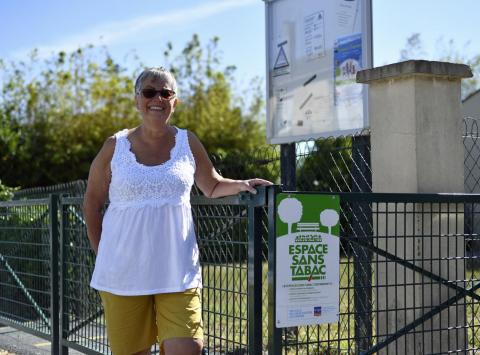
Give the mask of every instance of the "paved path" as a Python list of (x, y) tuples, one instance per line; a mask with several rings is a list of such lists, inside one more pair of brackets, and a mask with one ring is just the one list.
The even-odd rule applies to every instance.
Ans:
[[(0, 355), (44, 355), (51, 354), (51, 343), (45, 339), (34, 336), (22, 331), (6, 326), (2, 326), (0, 329)], [(72, 354), (79, 355), (84, 353), (69, 349), (69, 355)]]

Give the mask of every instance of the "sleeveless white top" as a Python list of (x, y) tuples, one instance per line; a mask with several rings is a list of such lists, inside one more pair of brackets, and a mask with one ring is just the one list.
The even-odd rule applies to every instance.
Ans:
[(199, 263), (199, 256), (190, 204), (190, 191), (194, 182), (195, 162), (188, 141), (187, 131), (176, 128), (175, 144), (170, 153), (170, 159), (161, 165), (149, 166), (138, 163), (127, 138), (128, 129), (115, 133), (116, 143), (111, 163), (112, 176), (109, 191), (110, 203), (103, 217), (102, 230), (94, 271), (90, 286), (96, 289), (119, 295), (142, 295), (183, 291), (189, 288), (201, 287), (201, 269)]

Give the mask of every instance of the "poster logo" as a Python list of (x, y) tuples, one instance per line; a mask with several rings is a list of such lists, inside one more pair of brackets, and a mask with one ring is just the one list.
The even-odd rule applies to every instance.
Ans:
[(339, 220), (339, 215), (337, 211), (333, 209), (324, 209), (319, 216), (319, 222), (309, 221), (301, 222), (303, 213), (303, 205), (301, 201), (294, 197), (289, 197), (284, 199), (279, 203), (277, 211), (279, 219), (288, 225), (288, 235), (292, 235), (292, 227), (296, 227), (295, 237), (292, 243), (288, 245), (288, 253), (290, 260), (291, 281), (305, 280), (309, 282), (313, 280), (322, 280), (326, 278), (326, 273), (325, 256), (329, 251), (329, 246), (328, 241), (324, 241), (324, 237), (320, 231), (321, 226), (328, 228), (328, 235), (332, 236), (332, 227), (338, 224)]

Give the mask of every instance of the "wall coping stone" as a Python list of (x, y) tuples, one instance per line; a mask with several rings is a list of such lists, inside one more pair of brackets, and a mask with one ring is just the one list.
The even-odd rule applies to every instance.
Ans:
[(410, 60), (391, 64), (364, 70), (358, 71), (356, 75), (356, 79), (357, 83), (370, 83), (376, 81), (414, 75), (430, 76), (439, 77), (450, 79), (457, 79), (468, 78), (473, 76), (471, 69), (468, 65), (453, 63), (436, 61), (418, 60)]

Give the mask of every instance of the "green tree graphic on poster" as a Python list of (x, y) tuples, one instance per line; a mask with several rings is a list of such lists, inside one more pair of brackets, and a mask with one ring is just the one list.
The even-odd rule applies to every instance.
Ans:
[[(310, 223), (319, 223), (319, 231), (338, 236), (341, 227), (337, 224), (332, 227), (331, 234), (328, 230), (329, 227), (320, 220), (320, 213), (325, 210), (332, 210), (336, 212), (338, 217), (340, 207), (338, 195), (301, 194), (284, 194), (282, 193), (277, 196), (277, 236), (281, 236), (295, 232), (299, 232), (298, 228), (306, 225), (297, 222)], [(289, 227), (293, 228), (291, 231)]]

